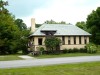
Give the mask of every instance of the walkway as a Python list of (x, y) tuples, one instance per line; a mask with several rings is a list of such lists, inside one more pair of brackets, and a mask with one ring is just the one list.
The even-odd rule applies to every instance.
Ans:
[(57, 58), (53, 58), (39, 59), (25, 60), (20, 60), (6, 61), (0, 61), (0, 68), (13, 68), (24, 67), (28, 67), (32, 66), (30, 67), (35, 66), (39, 66), (50, 65), (59, 64), (72, 63), (86, 62), (96, 61), (100, 61), (100, 56), (82, 56), (78, 57), (69, 57)]
[(36, 58), (26, 55), (20, 55), (22, 56), (17, 56), (26, 60), (31, 60)]

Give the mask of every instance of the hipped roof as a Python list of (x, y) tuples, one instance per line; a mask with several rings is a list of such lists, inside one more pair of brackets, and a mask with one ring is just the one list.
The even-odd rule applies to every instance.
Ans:
[(69, 25), (65, 24), (44, 24), (40, 26), (35, 32), (30, 35), (31, 36), (45, 36), (45, 34), (40, 31), (55, 31), (57, 32), (53, 35), (58, 36), (90, 36), (91, 34), (78, 27), (74, 25), (70, 25), (69, 23)]

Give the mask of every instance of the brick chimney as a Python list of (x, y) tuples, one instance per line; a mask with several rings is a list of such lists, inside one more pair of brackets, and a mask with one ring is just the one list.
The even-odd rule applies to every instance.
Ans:
[(35, 30), (35, 18), (31, 18), (31, 32), (32, 34)]

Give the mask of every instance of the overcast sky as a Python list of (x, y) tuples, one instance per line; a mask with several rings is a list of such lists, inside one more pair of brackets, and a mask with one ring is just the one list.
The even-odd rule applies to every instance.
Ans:
[(37, 24), (38, 23), (43, 23), (44, 21), (53, 19), (53, 20), (58, 22), (61, 21), (65, 21), (67, 23), (76, 24), (76, 22), (81, 21), (86, 21), (87, 15), (88, 15), (93, 11), (91, 10), (95, 10), (95, 9), (100, 6), (100, 0), (6, 0), (9, 2), (9, 6), (7, 7), (12, 14), (15, 15), (16, 18), (20, 18), (24, 20), (24, 21), (27, 25), (28, 27), (31, 26), (31, 21), (30, 23), (31, 18), (35, 18)]

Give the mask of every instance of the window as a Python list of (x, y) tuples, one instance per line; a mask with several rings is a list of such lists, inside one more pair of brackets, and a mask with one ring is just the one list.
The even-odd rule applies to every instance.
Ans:
[(70, 36), (68, 36), (68, 44), (70, 44)]
[(42, 38), (38, 38), (38, 45), (42, 45)]
[(76, 44), (76, 36), (74, 36), (74, 44)]
[(79, 36), (79, 44), (81, 44), (81, 36)]
[(64, 46), (65, 42), (65, 36), (62, 36), (62, 43)]
[(84, 40), (84, 44), (87, 44), (87, 37), (85, 35)]

